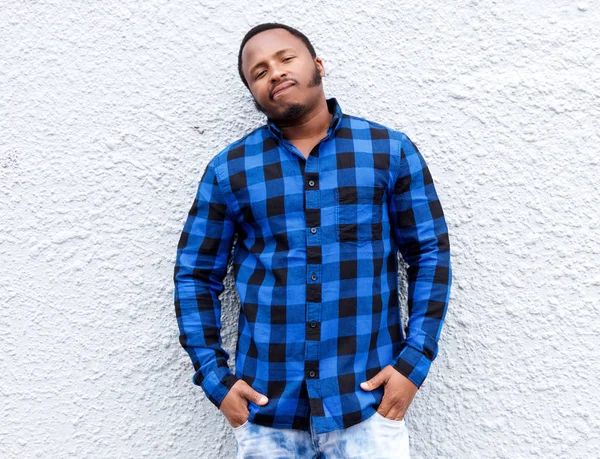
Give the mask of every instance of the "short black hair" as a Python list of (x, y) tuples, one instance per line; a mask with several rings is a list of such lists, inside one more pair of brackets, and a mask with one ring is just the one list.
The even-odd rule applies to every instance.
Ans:
[(244, 37), (239, 48), (238, 61), (238, 71), (244, 85), (249, 89), (249, 86), (242, 72), (242, 51), (247, 41), (257, 34), (266, 30), (279, 28), (284, 29), (302, 40), (308, 49), (312, 57), (316, 58), (316, 53), (309, 39), (300, 31), (290, 26), (279, 23), (264, 23), (256, 26), (249, 30)]

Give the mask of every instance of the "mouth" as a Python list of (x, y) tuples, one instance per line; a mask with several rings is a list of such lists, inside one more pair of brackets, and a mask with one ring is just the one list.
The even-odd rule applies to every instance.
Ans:
[(272, 94), (272, 98), (274, 99), (279, 96), (283, 93), (285, 92), (291, 87), (295, 85), (295, 83), (291, 82), (284, 82), (275, 88)]

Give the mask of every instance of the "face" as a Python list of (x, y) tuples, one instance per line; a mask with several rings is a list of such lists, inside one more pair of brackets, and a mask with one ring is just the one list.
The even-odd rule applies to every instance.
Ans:
[[(323, 95), (322, 78), (324, 74), (324, 68), (321, 58), (313, 58), (302, 40), (296, 37), (284, 29), (270, 29), (257, 34), (248, 41), (242, 50), (242, 71), (248, 83), (256, 108), (272, 120), (295, 120), (315, 106)], [(273, 95), (273, 91), (276, 87), (284, 82), (292, 85), (278, 94)]]

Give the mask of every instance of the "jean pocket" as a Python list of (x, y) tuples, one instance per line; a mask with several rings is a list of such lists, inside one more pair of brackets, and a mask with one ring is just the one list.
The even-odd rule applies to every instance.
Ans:
[(345, 186), (334, 189), (335, 203), (335, 224), (336, 241), (341, 242), (352, 242), (360, 244), (382, 239), (382, 212), (384, 189), (379, 187), (371, 186)]
[(244, 423), (239, 426), (235, 427), (232, 426), (232, 429), (235, 431), (239, 430), (245, 427), (249, 424), (249, 419), (247, 419)]
[(375, 416), (377, 416), (382, 420), (387, 422), (391, 424), (389, 425), (394, 425), (399, 426), (404, 424), (405, 422), (404, 418), (403, 418), (400, 420), (391, 419), (384, 416), (380, 413), (377, 411), (375, 411)]

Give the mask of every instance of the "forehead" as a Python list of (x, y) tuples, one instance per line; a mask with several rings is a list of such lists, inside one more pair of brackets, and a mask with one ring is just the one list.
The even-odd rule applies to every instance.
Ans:
[(245, 45), (242, 52), (242, 63), (244, 68), (249, 68), (255, 63), (273, 56), (278, 51), (285, 48), (291, 48), (301, 53), (304, 45), (301, 39), (293, 35), (285, 29), (271, 29), (259, 33), (248, 40)]

